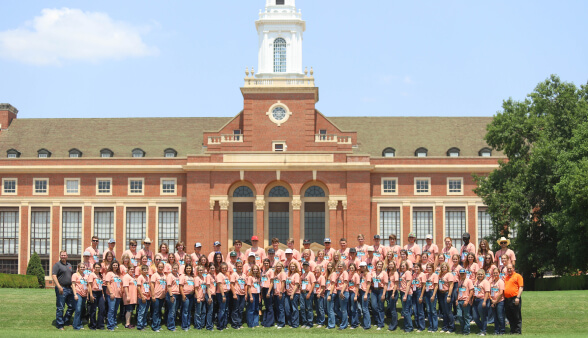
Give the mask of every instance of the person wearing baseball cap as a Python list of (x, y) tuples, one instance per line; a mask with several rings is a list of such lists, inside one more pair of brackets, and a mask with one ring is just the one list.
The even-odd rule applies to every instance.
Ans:
[(221, 245), (220, 241), (215, 241), (213, 244), (213, 251), (210, 252), (207, 258), (209, 262), (214, 262), (214, 256), (217, 252), (218, 253), (222, 255), (221, 250)]
[(499, 238), (497, 242), (501, 247), (501, 249), (496, 252), (495, 257), (495, 264), (499, 264), (498, 265), (499, 268), (503, 268), (505, 266), (505, 262), (502, 262), (502, 256), (506, 254), (509, 258), (509, 263), (510, 263), (514, 266), (515, 266), (516, 258), (514, 251), (510, 249), (508, 249), (508, 245), (510, 245), (510, 240), (504, 237)]
[(461, 247), (460, 252), (460, 259), (462, 263), (463, 264), (464, 264), (466, 259), (467, 259), (467, 254), (470, 253), (476, 254), (476, 249), (474, 244), (470, 242), (470, 233), (466, 232), (462, 234), (462, 238), (463, 244)]
[(197, 265), (199, 261), (201, 256), (203, 256), (202, 252), (201, 254), (202, 245), (200, 242), (196, 242), (194, 246), (194, 251), (191, 255), (193, 263)]
[(255, 255), (255, 259), (256, 263), (260, 268), (262, 265), (262, 261), (266, 258), (266, 254), (264, 249), (259, 247), (258, 244), (259, 244), (259, 240), (258, 236), (253, 236), (251, 237), (251, 241), (252, 245), (251, 248), (247, 249), (244, 256), (248, 257), (250, 253), (254, 253)]
[(433, 243), (433, 238), (432, 234), (427, 234), (425, 238), (426, 242), (426, 243), (423, 247), (423, 252), (429, 252), (428, 261), (426, 262), (422, 262), (423, 264), (430, 263), (436, 263), (439, 252), (439, 249), (437, 245)]
[(286, 260), (284, 263), (284, 269), (286, 273), (288, 273), (291, 261), (292, 262), (294, 262), (297, 266), (299, 272), (301, 270), (301, 266), (299, 262), (295, 259), (294, 258), (294, 251), (291, 249), (289, 248), (285, 250), (285, 254)]
[(422, 251), (419, 245), (415, 243), (416, 239), (416, 236), (414, 232), (410, 232), (408, 236), (408, 244), (404, 246), (404, 248), (407, 252), (408, 258), (413, 264), (416, 262), (420, 263)]
[(459, 279), (457, 284), (458, 292), (458, 296), (456, 301), (457, 307), (457, 319), (461, 326), (463, 335), (466, 335), (470, 333), (470, 323), (472, 318), (470, 310), (473, 302), (473, 298), (474, 288), (472, 280), (469, 278), (467, 278), (467, 273), (466, 269), (461, 268), (459, 271)]
[(104, 251), (103, 256), (103, 260), (105, 259), (107, 252), (112, 252), (114, 260), (116, 260), (116, 254), (114, 249), (116, 244), (116, 242), (114, 238), (110, 238), (108, 242), (108, 249)]
[(328, 261), (328, 262), (332, 261), (334, 255), (336, 251), (335, 249), (331, 247), (331, 239), (329, 238), (325, 238), (324, 241), (324, 245), (325, 247), (323, 251), (324, 251), (324, 259)]

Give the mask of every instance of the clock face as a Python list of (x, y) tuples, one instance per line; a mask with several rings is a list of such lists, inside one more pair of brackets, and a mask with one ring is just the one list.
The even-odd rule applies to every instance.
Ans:
[(280, 107), (277, 107), (273, 109), (272, 114), (273, 118), (277, 121), (283, 121), (286, 116), (286, 112), (284, 108)]

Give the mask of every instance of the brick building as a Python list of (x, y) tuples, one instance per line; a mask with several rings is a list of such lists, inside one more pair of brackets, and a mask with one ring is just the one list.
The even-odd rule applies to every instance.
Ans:
[(302, 35), (306, 26), (292, 0), (268, 0), (256, 23), (260, 42), (258, 72), (247, 71), (242, 92), (244, 99), (243, 110), (232, 118), (27, 119), (18, 117), (18, 110), (9, 104), (0, 104), (0, 178), (0, 272), (25, 273), (28, 260), (33, 251), (40, 254), (46, 269), (57, 260), (59, 251), (65, 248), (73, 259), (78, 259), (94, 234), (100, 237), (102, 252), (109, 238), (116, 238), (116, 253), (122, 253), (131, 239), (153, 238), (155, 248), (162, 242), (174, 244), (178, 240), (184, 241), (190, 253), (195, 242), (202, 242), (204, 251), (211, 251), (213, 241), (219, 240), (225, 253), (236, 238), (248, 243), (251, 235), (257, 235), (266, 247), (274, 236), (284, 241), (291, 236), (299, 248), (306, 237), (320, 246), (326, 236), (336, 240), (345, 236), (353, 246), (358, 233), (368, 236), (396, 234), (404, 245), (409, 231), (414, 231), (420, 243), (429, 232), (440, 247), (446, 235), (459, 239), (463, 232), (469, 231), (475, 243), (490, 232), (490, 219), (481, 200), (472, 192), (475, 185), (472, 174), (485, 174), (497, 167), (502, 155), (492, 151), (483, 140), (490, 117), (331, 117), (314, 109), (319, 97), (312, 72), (302, 69)]

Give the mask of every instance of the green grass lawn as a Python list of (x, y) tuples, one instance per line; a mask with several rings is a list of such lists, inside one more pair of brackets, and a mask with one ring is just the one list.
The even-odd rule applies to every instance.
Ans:
[[(156, 335), (191, 335), (226, 336), (231, 337), (247, 335), (262, 337), (281, 336), (349, 336), (396, 335), (405, 334), (401, 329), (394, 332), (370, 330), (366, 331), (360, 329), (352, 330), (346, 330), (341, 332), (315, 328), (310, 330), (285, 328), (279, 331), (274, 328), (265, 329), (259, 327), (253, 330), (246, 328), (239, 331), (229, 329), (221, 333), (217, 331), (212, 332), (191, 330), (187, 332), (182, 331), (170, 332), (163, 328), (160, 334), (151, 331), (141, 332), (122, 328), (112, 333), (107, 331), (92, 331), (86, 328), (81, 331), (74, 331), (70, 325), (65, 331), (58, 331), (52, 324), (55, 319), (55, 294), (53, 290), (9, 289), (0, 289), (0, 337), (26, 337), (31, 336), (42, 337), (65, 336), (96, 336), (113, 335), (122, 337)], [(577, 336), (588, 337), (588, 291), (555, 291), (551, 292), (525, 292), (523, 300), (523, 335), (562, 337), (560, 336)], [(439, 333), (433, 334), (425, 332), (419, 333), (414, 332), (410, 335), (427, 336), (449, 336)], [(472, 330), (472, 336), (479, 332), (474, 324)], [(493, 326), (489, 326), (488, 333), (493, 333)]]

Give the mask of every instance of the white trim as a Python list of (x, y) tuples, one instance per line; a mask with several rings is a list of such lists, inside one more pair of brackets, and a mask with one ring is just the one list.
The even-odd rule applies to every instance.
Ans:
[[(431, 177), (415, 177), (414, 180), (414, 195), (431, 195), (432, 186), (431, 185)], [(428, 181), (428, 187), (427, 192), (417, 192), (417, 181), (420, 180), (424, 180)]]
[[(399, 208), (399, 232), (396, 242), (397, 245), (401, 246), (403, 235), (403, 206), (404, 206), (403, 202), (396, 202), (394, 203), (377, 203), (377, 234), (379, 235), (381, 234), (380, 221), (381, 223), (380, 215), (382, 207), (388, 207)], [(380, 239), (388, 241), (388, 238), (382, 238)]]
[[(382, 177), (381, 180), (381, 195), (398, 195), (398, 177)], [(393, 192), (385, 192), (384, 183), (386, 180), (394, 181), (395, 182), (394, 187), (395, 185), (395, 188)]]
[[(464, 193), (464, 181), (463, 177), (447, 177), (447, 195), (463, 195)], [(450, 189), (450, 183), (449, 185), (450, 180), (459, 180), (461, 184), (460, 183), (461, 188), (459, 192), (451, 192)]]
[[(135, 177), (129, 177), (128, 180), (128, 192), (127, 190), (128, 195), (133, 195), (137, 196), (144, 195), (145, 191), (145, 178)], [(141, 192), (131, 192), (131, 181), (141, 181)]]
[[(18, 193), (18, 178), (2, 178), (2, 195), (7, 196), (16, 196)], [(5, 192), (5, 181), (15, 181), (15, 192), (13, 193), (9, 193)]]
[[(178, 194), (177, 178), (171, 178), (163, 177), (161, 178), (160, 179), (160, 195), (174, 196)], [(172, 181), (174, 182), (174, 191), (170, 193), (171, 192), (164, 192), (163, 185), (163, 180)]]
[[(287, 121), (292, 113), (287, 106), (279, 101), (278, 102), (272, 105), (266, 113), (270, 120), (274, 123), (279, 127), (280, 126)], [(273, 109), (280, 107), (284, 109), (286, 113), (285, 116), (282, 120), (276, 120), (273, 116)]]
[[(80, 178), (64, 178), (64, 195), (80, 195), (81, 186), (81, 182)], [(77, 181), (77, 193), (68, 193), (67, 188), (67, 182), (69, 181)]]
[[(113, 182), (112, 178), (96, 178), (96, 195), (99, 196), (111, 196), (112, 194), (113, 187), (112, 180)], [(109, 181), (110, 183), (110, 188), (108, 193), (100, 192), (99, 189), (99, 181)]]
[[(49, 178), (35, 178), (33, 179), (32, 194), (35, 195), (49, 195)], [(47, 182), (46, 187), (46, 192), (44, 193), (40, 193), (36, 192), (36, 183), (37, 181), (41, 181), (44, 180)]]
[[(287, 146), (285, 141), (272, 141), (272, 151), (275, 152), (286, 152), (287, 150)], [(276, 150), (276, 145), (280, 145), (279, 144), (283, 145), (283, 149), (280, 151), (281, 150)]]

